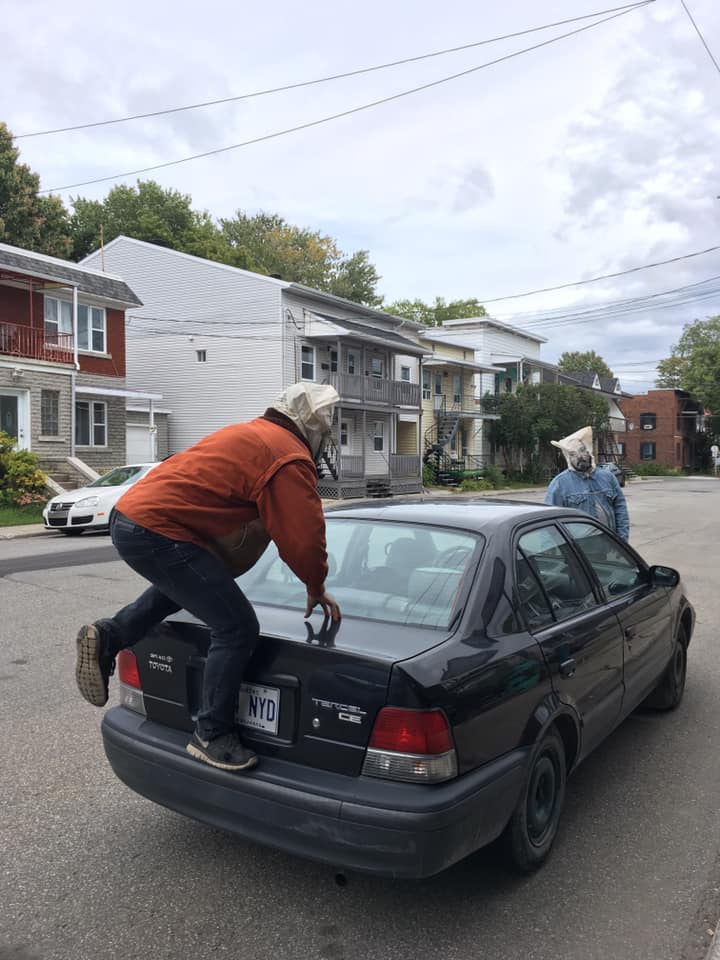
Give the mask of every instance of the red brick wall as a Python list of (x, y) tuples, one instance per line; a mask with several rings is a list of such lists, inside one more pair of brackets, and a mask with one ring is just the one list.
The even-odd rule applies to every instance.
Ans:
[[(624, 438), (626, 445), (626, 461), (630, 464), (641, 463), (640, 448), (643, 442), (654, 442), (656, 446), (654, 462), (670, 467), (679, 468), (690, 466), (690, 448), (683, 429), (684, 425), (680, 418), (682, 403), (681, 398), (672, 390), (652, 390), (645, 394), (620, 400), (620, 406), (628, 421), (628, 429)], [(656, 417), (656, 430), (640, 429), (640, 416), (645, 413), (654, 413)], [(634, 424), (634, 429), (630, 429), (630, 424)]]

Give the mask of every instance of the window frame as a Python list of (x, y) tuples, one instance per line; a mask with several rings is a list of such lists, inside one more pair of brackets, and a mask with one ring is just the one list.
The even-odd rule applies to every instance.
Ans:
[[(385, 434), (384, 430), (385, 422), (384, 420), (373, 421), (373, 452), (384, 452), (384, 438)], [(378, 427), (380, 428), (378, 432)]]
[[(638, 591), (645, 590), (651, 585), (650, 568), (644, 559), (633, 549), (629, 543), (623, 540), (613, 531), (603, 527), (596, 523), (594, 518), (588, 515), (587, 518), (564, 518), (560, 522), (564, 535), (583, 564), (596, 587), (597, 594), (602, 598), (601, 603), (608, 605), (626, 603), (628, 598)], [(643, 572), (647, 582), (638, 584), (627, 592), (617, 596), (609, 596), (590, 562), (585, 556), (581, 548), (577, 545), (568, 528), (573, 523), (581, 524), (594, 527), (613, 542), (618, 551), (630, 556), (637, 565)]]
[[(40, 433), (41, 437), (49, 437), (56, 438), (60, 436), (59, 426), (60, 418), (60, 390), (41, 388), (40, 395)], [(54, 417), (54, 423), (55, 429), (45, 430), (46, 425), (47, 427), (45, 400), (50, 398), (55, 404), (54, 413), (51, 413), (51, 417)]]
[[(88, 400), (75, 400), (75, 447), (91, 448), (99, 449), (108, 447), (108, 402), (89, 399)], [(88, 406), (88, 442), (84, 443), (78, 436), (78, 426), (79, 420), (77, 414), (77, 408), (80, 406)], [(95, 432), (98, 427), (104, 428), (104, 443), (95, 443)], [(98, 422), (95, 418), (98, 407), (103, 407), (103, 416), (102, 423)]]
[(639, 422), (640, 430), (646, 431), (657, 430), (657, 413), (650, 411), (639, 414)]
[(422, 374), (422, 400), (431, 400), (432, 396), (432, 392), (431, 371), (428, 369), (423, 369)]
[[(44, 330), (44, 335), (46, 339), (55, 337), (54, 343), (58, 343), (57, 338), (61, 335), (65, 336), (73, 334), (72, 305), (70, 301), (55, 297), (45, 295), (43, 302)], [(47, 312), (49, 302), (55, 304), (56, 314), (55, 319), (48, 319)], [(70, 322), (63, 324), (63, 319)], [(47, 329), (54, 326), (54, 331)], [(63, 310), (64, 306), (68, 310)]]
[(357, 360), (358, 354), (356, 350), (347, 350), (345, 360), (346, 374), (354, 376), (358, 368)]
[[(301, 344), (301, 362), (300, 366), (301, 380), (306, 381), (314, 382), (317, 367), (316, 360), (316, 349), (313, 345)], [(312, 370), (312, 376), (306, 376), (304, 370), (311, 362)], [(304, 356), (306, 353), (310, 353), (312, 357), (311, 361), (304, 360)]]
[(207, 349), (196, 349), (196, 362), (201, 363), (207, 363)]
[(411, 370), (410, 366), (401, 365), (400, 370), (400, 380), (403, 382), (411, 382)]
[[(640, 441), (639, 454), (641, 462), (648, 462), (655, 461), (657, 457), (657, 445), (655, 441)], [(644, 448), (652, 448), (652, 455), (646, 457), (643, 452)]]
[[(105, 308), (87, 304), (78, 303), (78, 352), (102, 355), (107, 354), (107, 313)], [(87, 335), (87, 346), (81, 345), (81, 311), (86, 311)], [(96, 349), (93, 344), (93, 334), (99, 331), (102, 335), (102, 349)], [(102, 323), (100, 327), (96, 327), (94, 323), (94, 315), (96, 311), (101, 315)]]
[(378, 381), (384, 379), (384, 374), (385, 366), (384, 357), (380, 355), (373, 355), (370, 359), (370, 377)]
[(341, 420), (339, 427), (339, 440), (341, 449), (347, 448), (349, 445), (349, 421), (345, 420)]

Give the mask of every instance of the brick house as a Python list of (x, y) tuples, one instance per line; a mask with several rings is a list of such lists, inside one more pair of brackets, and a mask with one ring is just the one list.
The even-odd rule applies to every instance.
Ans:
[(141, 305), (139, 299), (122, 279), (63, 260), (0, 243), (0, 428), (16, 439), (17, 445), (39, 455), (42, 467), (53, 475), (68, 472), (67, 458), (74, 458), (99, 471), (126, 462), (126, 402), (143, 400), (151, 402), (161, 397), (126, 389), (125, 346), (125, 309)]
[(658, 389), (621, 399), (620, 404), (627, 420), (627, 431), (625, 437), (625, 458), (631, 464), (654, 462), (671, 468), (691, 470), (699, 466), (698, 435), (702, 430), (703, 407), (692, 395), (682, 390), (670, 389)]

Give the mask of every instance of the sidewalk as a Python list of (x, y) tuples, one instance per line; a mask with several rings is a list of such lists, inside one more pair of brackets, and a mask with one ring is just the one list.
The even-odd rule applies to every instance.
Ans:
[(47, 533), (43, 524), (26, 524), (24, 525), (0, 527), (0, 540), (9, 540), (28, 537), (38, 536)]

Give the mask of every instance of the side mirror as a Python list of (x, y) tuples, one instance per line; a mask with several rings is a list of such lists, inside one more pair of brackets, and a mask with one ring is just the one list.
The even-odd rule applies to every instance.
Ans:
[(652, 584), (657, 586), (674, 587), (678, 585), (680, 581), (680, 574), (674, 569), (669, 567), (656, 565), (650, 568), (650, 575)]

